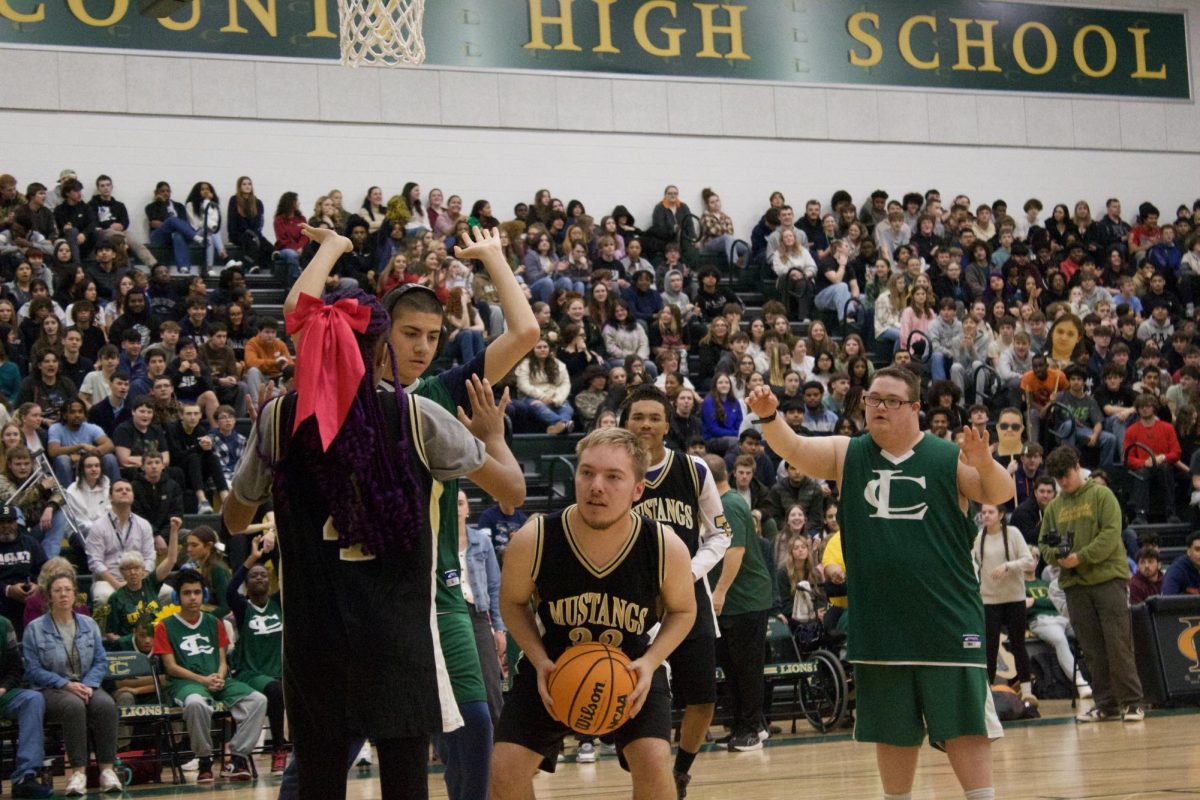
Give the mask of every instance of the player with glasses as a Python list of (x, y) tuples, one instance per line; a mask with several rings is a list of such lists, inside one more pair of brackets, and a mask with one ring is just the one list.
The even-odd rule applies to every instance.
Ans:
[[(994, 799), (989, 740), (1003, 735), (987, 683), (984, 613), (970, 553), (976, 531), (966, 515), (967, 503), (1003, 504), (1013, 496), (1013, 482), (1006, 470), (991, 458), (988, 432), (965, 427), (960, 446), (919, 430), (919, 376), (903, 367), (888, 367), (875, 372), (864, 398), (868, 436), (800, 437), (777, 416), (778, 400), (768, 387), (759, 387), (747, 399), (768, 444), (784, 460), (816, 478), (836, 481), (841, 493), (838, 516), (848, 581), (849, 616), (848, 658), (854, 665), (858, 699), (855, 739), (874, 742), (885, 798), (910, 799), (921, 744), (927, 734), (932, 745), (944, 749), (968, 800)], [(923, 565), (944, 565), (934, 580)], [(891, 554), (903, 551), (910, 557), (897, 561)]]
[(868, 407), (875, 408), (883, 407), (890, 411), (898, 410), (901, 406), (909, 403), (908, 399), (889, 396), (888, 397), (872, 394), (865, 394), (862, 399)]

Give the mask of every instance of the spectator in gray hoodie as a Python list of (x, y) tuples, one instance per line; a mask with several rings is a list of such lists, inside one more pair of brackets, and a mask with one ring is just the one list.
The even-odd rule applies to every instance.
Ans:
[(932, 351), (931, 374), (933, 380), (946, 380), (950, 375), (950, 368), (953, 363), (958, 340), (962, 337), (963, 327), (957, 318), (957, 305), (953, 298), (943, 297), (938, 304), (939, 314), (929, 325), (927, 333)]

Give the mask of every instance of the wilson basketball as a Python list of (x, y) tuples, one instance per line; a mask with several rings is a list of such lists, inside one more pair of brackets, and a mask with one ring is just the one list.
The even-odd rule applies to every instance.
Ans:
[(548, 688), (558, 720), (579, 733), (599, 736), (614, 731), (625, 722), (628, 705), (627, 699), (635, 685), (635, 677), (628, 669), (631, 662), (623, 652), (608, 645), (593, 642), (573, 646), (564, 651), (556, 662), (554, 671), (550, 676)]

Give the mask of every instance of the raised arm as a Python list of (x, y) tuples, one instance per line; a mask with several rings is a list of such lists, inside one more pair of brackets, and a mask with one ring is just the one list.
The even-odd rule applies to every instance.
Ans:
[(492, 383), (499, 383), (511, 370), (536, 344), (540, 330), (529, 303), (504, 255), (500, 244), (499, 231), (472, 227), (466, 235), (467, 247), (455, 246), (455, 256), (461, 260), (474, 259), (482, 262), (499, 294), (501, 308), (506, 324), (506, 331), (487, 347), (483, 375)]
[(483, 443), (487, 454), (485, 463), (478, 469), (465, 476), (503, 505), (518, 507), (524, 503), (526, 495), (526, 487), (522, 468), (504, 440), (504, 425), (505, 409), (509, 402), (508, 389), (504, 391), (499, 403), (494, 401), (490, 382), (473, 375), (465, 387), (471, 402), (472, 412), (469, 420), (462, 408), (458, 409), (459, 421), (478, 439)]
[(965, 426), (962, 435), (961, 454), (957, 469), (957, 482), (960, 495), (970, 501), (982, 504), (1003, 505), (1015, 495), (1015, 483), (1005, 468), (992, 457), (989, 445), (990, 437), (987, 430), (980, 432), (969, 426)]
[(325, 282), (340, 257), (353, 248), (350, 240), (329, 229), (311, 227), (306, 224), (301, 226), (305, 236), (319, 243), (320, 247), (291, 288), (284, 305), (285, 316), (295, 310), (301, 293), (320, 298), (325, 290)]
[(760, 419), (774, 417), (770, 422), (760, 425), (763, 435), (772, 450), (787, 462), (795, 465), (806, 474), (818, 479), (841, 482), (841, 475), (849, 439), (845, 436), (801, 437), (789, 428), (784, 419), (777, 416), (778, 399), (768, 386), (760, 386), (746, 399), (751, 411)]

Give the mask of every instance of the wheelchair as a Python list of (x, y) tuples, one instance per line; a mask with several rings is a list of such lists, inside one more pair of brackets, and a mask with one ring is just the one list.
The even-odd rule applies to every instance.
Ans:
[(841, 657), (845, 636), (841, 631), (827, 632), (818, 621), (800, 626), (794, 631), (785, 623), (772, 618), (768, 634), (769, 662), (765, 676), (773, 692), (775, 685), (787, 685), (791, 689), (792, 733), (796, 732), (796, 716), (803, 716), (816, 731), (824, 733), (834, 730), (852, 713), (852, 683), (848, 666)]

